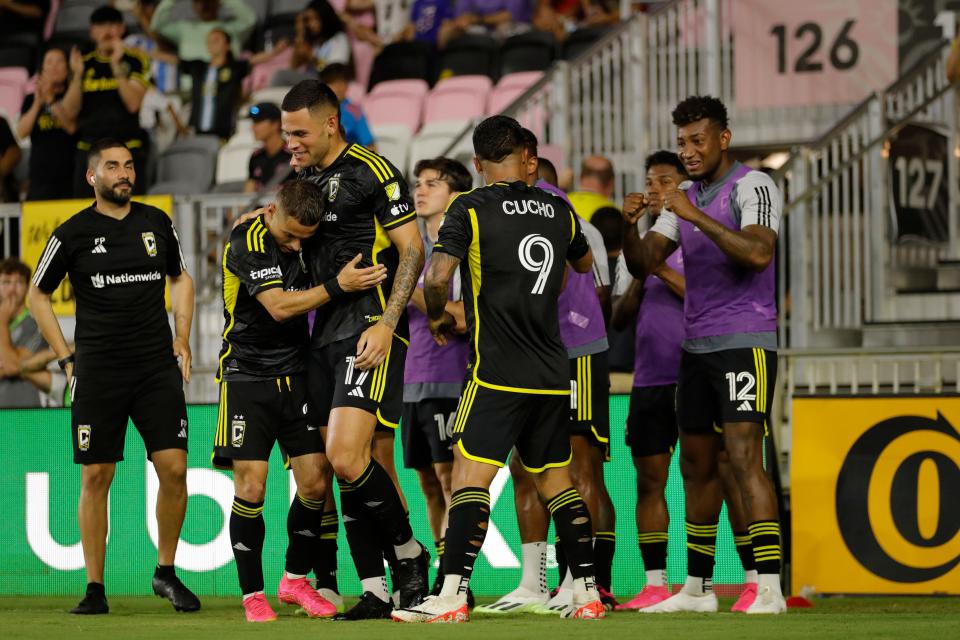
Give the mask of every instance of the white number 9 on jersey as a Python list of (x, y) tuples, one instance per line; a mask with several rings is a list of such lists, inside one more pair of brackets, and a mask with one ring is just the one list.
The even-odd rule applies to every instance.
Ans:
[[(531, 291), (532, 294), (542, 294), (544, 290), (548, 276), (554, 260), (554, 250), (552, 245), (544, 236), (537, 234), (530, 234), (523, 238), (518, 247), (518, 254), (521, 265), (527, 270), (540, 273)], [(534, 257), (534, 253), (540, 254), (538, 259)]]

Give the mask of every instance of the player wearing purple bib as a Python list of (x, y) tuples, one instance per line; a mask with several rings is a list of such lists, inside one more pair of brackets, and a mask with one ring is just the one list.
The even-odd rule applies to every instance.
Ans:
[[(405, 366), (401, 432), (405, 468), (416, 470), (426, 504), (428, 520), (432, 531), (440, 564), (434, 586), (435, 595), (442, 584), (443, 537), (446, 526), (446, 508), (450, 501), (453, 454), (451, 446), (456, 409), (465, 378), (469, 348), (465, 334), (466, 328), (458, 276), (452, 284), (447, 309), (457, 320), (458, 335), (452, 336), (444, 346), (437, 345), (430, 333), (423, 294), (423, 277), (422, 273), (407, 309), (409, 321), (410, 343)], [(453, 197), (472, 188), (472, 177), (462, 164), (452, 159), (439, 157), (418, 161), (414, 171), (416, 182), (414, 199), (426, 257), (424, 273), (428, 267), (445, 208)]]
[(641, 240), (635, 224), (647, 209), (643, 194), (631, 194), (623, 211), (627, 222), (623, 253), (630, 273), (644, 279), (680, 245), (687, 283), (684, 305), (684, 339), (677, 393), (677, 410), (686, 498), (686, 524), (688, 547), (688, 576), (681, 593), (641, 611), (645, 612), (717, 611), (717, 601), (712, 585), (716, 529), (723, 497), (717, 461), (725, 450), (735, 476), (747, 518), (758, 578), (757, 597), (746, 613), (781, 613), (787, 609), (780, 588), (781, 546), (776, 493), (763, 465), (763, 433), (770, 414), (770, 391), (776, 376), (776, 321), (774, 257), (782, 202), (773, 180), (734, 161), (728, 153), (731, 138), (725, 106), (716, 98), (695, 96), (682, 101), (671, 115), (678, 130), (679, 157), (693, 182), (684, 192), (679, 185), (663, 193), (664, 210), (649, 233)]

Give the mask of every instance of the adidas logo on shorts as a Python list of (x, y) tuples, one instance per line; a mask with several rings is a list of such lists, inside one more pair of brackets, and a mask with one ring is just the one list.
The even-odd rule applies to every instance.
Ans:
[(751, 411), (753, 410), (751, 405), (750, 405), (749, 401), (745, 400), (738, 406), (738, 411)]
[(364, 396), (363, 392), (361, 387), (357, 386), (352, 390), (348, 393), (348, 396), (363, 398)]

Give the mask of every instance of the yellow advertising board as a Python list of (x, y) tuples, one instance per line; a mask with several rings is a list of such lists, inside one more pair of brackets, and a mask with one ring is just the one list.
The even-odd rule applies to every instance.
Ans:
[(944, 396), (884, 398), (794, 398), (791, 479), (792, 537), (792, 592), (808, 586), (821, 593), (908, 594), (960, 593), (960, 398)]
[[(40, 201), (25, 202), (22, 206), (21, 217), (21, 258), (34, 272), (50, 236), (57, 227), (77, 213), (91, 205), (92, 199)], [(63, 316), (75, 316), (75, 304), (73, 290), (68, 278), (65, 278), (58, 290), (51, 297), (55, 314)], [(173, 205), (172, 197), (167, 195), (160, 196), (135, 196), (133, 200), (157, 207), (172, 217)]]

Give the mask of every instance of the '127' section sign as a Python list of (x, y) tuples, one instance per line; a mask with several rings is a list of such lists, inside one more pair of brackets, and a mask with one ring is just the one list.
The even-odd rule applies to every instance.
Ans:
[(889, 85), (897, 76), (897, 0), (737, 0), (732, 2), (736, 104), (739, 108), (857, 103), (871, 92)]

